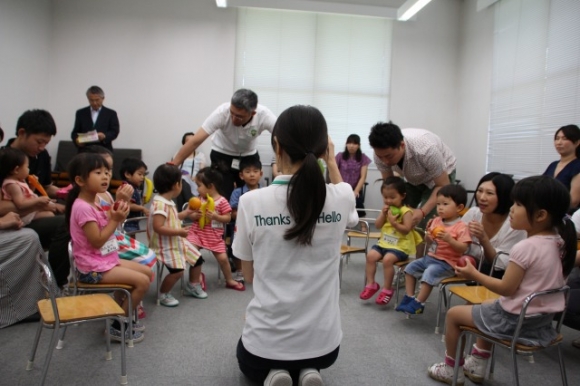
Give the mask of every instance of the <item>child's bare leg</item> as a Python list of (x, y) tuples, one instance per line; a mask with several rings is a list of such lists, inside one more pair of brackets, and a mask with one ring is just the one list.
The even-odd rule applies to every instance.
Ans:
[[(142, 299), (150, 284), (150, 277), (144, 274), (127, 267), (125, 263), (129, 261), (120, 260), (119, 265), (104, 273), (102, 278), (101, 283), (106, 284), (124, 284), (132, 286), (131, 296), (132, 304), (136, 307)], [(125, 300), (122, 306), (125, 311), (125, 314), (128, 315), (128, 301)]]
[(145, 265), (138, 263), (134, 261), (126, 260), (121, 260), (125, 263), (123, 265), (128, 268), (134, 270), (143, 274), (151, 278), (153, 274), (151, 268)]
[(420, 290), (418, 296), (417, 294), (416, 300), (420, 302), (421, 303), (425, 303), (425, 302), (429, 296), (432, 291), (433, 287), (425, 282), (421, 282)]
[(201, 283), (201, 279), (202, 265), (197, 265), (199, 266), (190, 266), (189, 271), (189, 283), (193, 284), (196, 283)]
[[(448, 357), (455, 358), (458, 340), (461, 333), (459, 326), (466, 326), (475, 327), (472, 316), (472, 310), (473, 306), (467, 305), (460, 306), (454, 306), (448, 311), (446, 319), (446, 332), (445, 336), (446, 354)], [(461, 349), (463, 353), (465, 343), (463, 341)], [(483, 348), (480, 344), (478, 338), (478, 347)]]
[(237, 286), (238, 284), (232, 277), (231, 269), (227, 255), (225, 252), (219, 253), (215, 252), (213, 253), (216, 259), (217, 260), (221, 270), (224, 275), (225, 280), (227, 284), (233, 286)]
[(366, 280), (366, 285), (371, 285), (375, 283), (376, 265), (378, 261), (382, 258), (381, 254), (376, 250), (372, 250), (367, 253), (366, 259), (366, 266), (365, 270)]
[(391, 253), (387, 253), (383, 258), (383, 262), (384, 283), (383, 287), (388, 290), (391, 290), (395, 271), (394, 270), (394, 263), (400, 260), (395, 255)]
[(415, 277), (411, 275), (406, 273), (405, 276), (405, 283), (406, 295), (410, 297), (413, 297), (415, 292), (416, 281)]
[(161, 285), (160, 290), (161, 293), (169, 293), (177, 282), (178, 281), (180, 280), (183, 275), (183, 271), (179, 271), (181, 272), (171, 273), (167, 275), (166, 275)]
[(34, 219), (37, 219), (50, 217), (54, 217), (54, 213), (50, 211), (40, 211), (35, 213)]
[(242, 263), (240, 259), (235, 257), (233, 259), (235, 266), (235, 268), (237, 272), (241, 272), (242, 270)]

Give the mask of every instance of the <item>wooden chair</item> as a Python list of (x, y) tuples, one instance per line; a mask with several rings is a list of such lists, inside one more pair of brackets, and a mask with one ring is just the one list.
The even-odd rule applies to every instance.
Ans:
[(369, 240), (369, 232), (370, 230), (368, 222), (364, 220), (359, 220), (358, 225), (363, 226), (361, 225), (366, 225), (366, 232), (361, 230), (352, 228), (352, 229), (347, 228), (345, 231), (347, 235), (349, 234), (356, 234), (358, 238), (362, 238), (364, 241), (364, 246), (352, 246), (348, 244), (342, 244), (340, 250), (341, 253), (339, 269), (339, 282), (341, 288), (342, 281), (343, 261), (347, 259), (352, 254), (358, 253), (362, 253), (366, 256)]
[[(362, 239), (366, 238), (366, 234), (364, 232), (362, 233), (357, 230), (353, 229), (346, 233), (346, 246), (350, 246), (353, 239)], [(367, 228), (369, 231), (369, 239), (375, 240), (379, 239), (381, 234), (380, 230), (378, 231), (371, 232), (367, 224)], [(372, 217), (366, 217), (362, 218), (359, 218), (359, 220), (365, 221), (369, 224), (374, 224), (376, 219)], [(377, 217), (381, 210), (371, 209), (364, 209), (364, 211), (369, 212), (377, 213)], [(348, 256), (346, 262), (348, 265)]]
[[(70, 242), (68, 247), (70, 267), (69, 282), (68, 287), (72, 290), (72, 294), (84, 293), (105, 292), (109, 293), (117, 291), (122, 292), (128, 301), (128, 314), (127, 319), (129, 335), (128, 346), (130, 347), (134, 347), (133, 336), (133, 324), (134, 318), (137, 314), (131, 300), (131, 292), (134, 288), (132, 286), (124, 284), (91, 284), (83, 283), (77, 280), (77, 276), (76, 265), (72, 251), (72, 242)], [(61, 349), (64, 344), (64, 339), (66, 331), (66, 326), (62, 331), (57, 345), (57, 349)]]
[(53, 329), (53, 331), (46, 358), (43, 366), (42, 377), (39, 384), (44, 385), (60, 328), (73, 324), (106, 320), (106, 360), (111, 360), (112, 356), (109, 331), (110, 319), (120, 320), (122, 341), (121, 348), (121, 384), (127, 384), (126, 361), (125, 351), (124, 310), (109, 296), (105, 294), (98, 294), (57, 297), (57, 286), (45, 255), (41, 254), (36, 259), (42, 271), (41, 278), (41, 284), (48, 295), (47, 299), (40, 300), (37, 304), (41, 319), (36, 334), (27, 365), (26, 370), (32, 370), (38, 345), (43, 328)]
[[(519, 385), (519, 380), (517, 362), (517, 352), (532, 353), (546, 348), (543, 347), (526, 345), (518, 342), (524, 320), (528, 318), (532, 318), (536, 315), (527, 316), (527, 308), (534, 299), (543, 296), (561, 293), (564, 297), (565, 301), (563, 310), (566, 310), (568, 304), (570, 288), (567, 285), (561, 288), (537, 292), (530, 295), (525, 299), (519, 317), (518, 323), (512, 339), (507, 340), (499, 339), (490, 336), (473, 327), (464, 326), (460, 326), (461, 333), (458, 341), (455, 361), (453, 385), (457, 385), (457, 377), (459, 369), (459, 365), (462, 353), (461, 348), (464, 337), (469, 334), (483, 339), (494, 344), (494, 347), (499, 346), (510, 350), (512, 362), (513, 380), (514, 385)], [(563, 337), (560, 332), (564, 315), (563, 311), (558, 319), (555, 329), (557, 336), (549, 345), (548, 347), (556, 346), (558, 353), (560, 371), (563, 385), (567, 386), (567, 378), (563, 358), (560, 347)], [(490, 378), (493, 376), (494, 364), (493, 350), (490, 367)]]

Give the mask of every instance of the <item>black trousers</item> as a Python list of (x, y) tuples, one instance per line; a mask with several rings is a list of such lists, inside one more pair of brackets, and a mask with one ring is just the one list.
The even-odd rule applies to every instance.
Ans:
[(67, 283), (70, 266), (68, 255), (68, 244), (71, 240), (70, 235), (66, 226), (64, 215), (55, 215), (57, 216), (33, 220), (27, 227), (34, 230), (38, 235), (43, 249), (48, 250), (48, 257), (49, 263), (54, 274), (56, 283), (60, 287)]
[(299, 375), (301, 369), (310, 368), (314, 368), (318, 370), (327, 368), (334, 364), (338, 356), (340, 346), (330, 353), (320, 357), (307, 359), (289, 361), (277, 360), (272, 360), (259, 357), (252, 354), (246, 350), (240, 337), (237, 347), (237, 357), (240, 370), (250, 379), (255, 382), (263, 383), (271, 369), (283, 369), (288, 371), (292, 377), (293, 381), (297, 384)]
[(218, 188), (219, 193), (229, 201), (232, 193), (235, 187), (241, 187), (244, 185), (244, 181), (239, 177), (240, 170), (231, 168), (232, 160), (236, 159), (240, 161), (240, 163), (247, 159), (255, 159), (260, 160), (258, 151), (254, 154), (249, 156), (238, 156), (236, 157), (212, 150), (210, 156), (212, 167), (216, 167), (222, 175), (223, 180), (222, 182), (222, 186)]

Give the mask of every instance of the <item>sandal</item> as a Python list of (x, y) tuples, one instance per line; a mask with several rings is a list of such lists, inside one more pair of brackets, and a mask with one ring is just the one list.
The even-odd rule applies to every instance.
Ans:
[(235, 285), (231, 285), (226, 282), (226, 288), (231, 289), (238, 291), (245, 291), (245, 288), (244, 284), (240, 282), (236, 282), (236, 284)]
[(206, 291), (206, 282), (205, 275), (202, 271), (200, 274), (201, 280), (201, 286), (202, 290)]
[(144, 319), (146, 317), (146, 313), (144, 307), (142, 305), (138, 305), (137, 308), (138, 319)]

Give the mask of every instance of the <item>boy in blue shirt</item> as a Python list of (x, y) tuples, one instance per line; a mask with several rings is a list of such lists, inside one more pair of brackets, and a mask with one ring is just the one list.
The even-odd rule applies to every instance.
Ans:
[[(130, 204), (130, 211), (127, 219), (149, 215), (149, 211), (143, 204), (143, 185), (145, 177), (147, 173), (147, 167), (145, 163), (139, 159), (133, 158), (127, 158), (122, 161), (120, 169), (120, 174), (123, 181), (132, 185), (134, 189)], [(140, 230), (139, 223), (138, 221), (131, 221), (126, 223), (124, 228), (126, 232), (131, 232)]]

